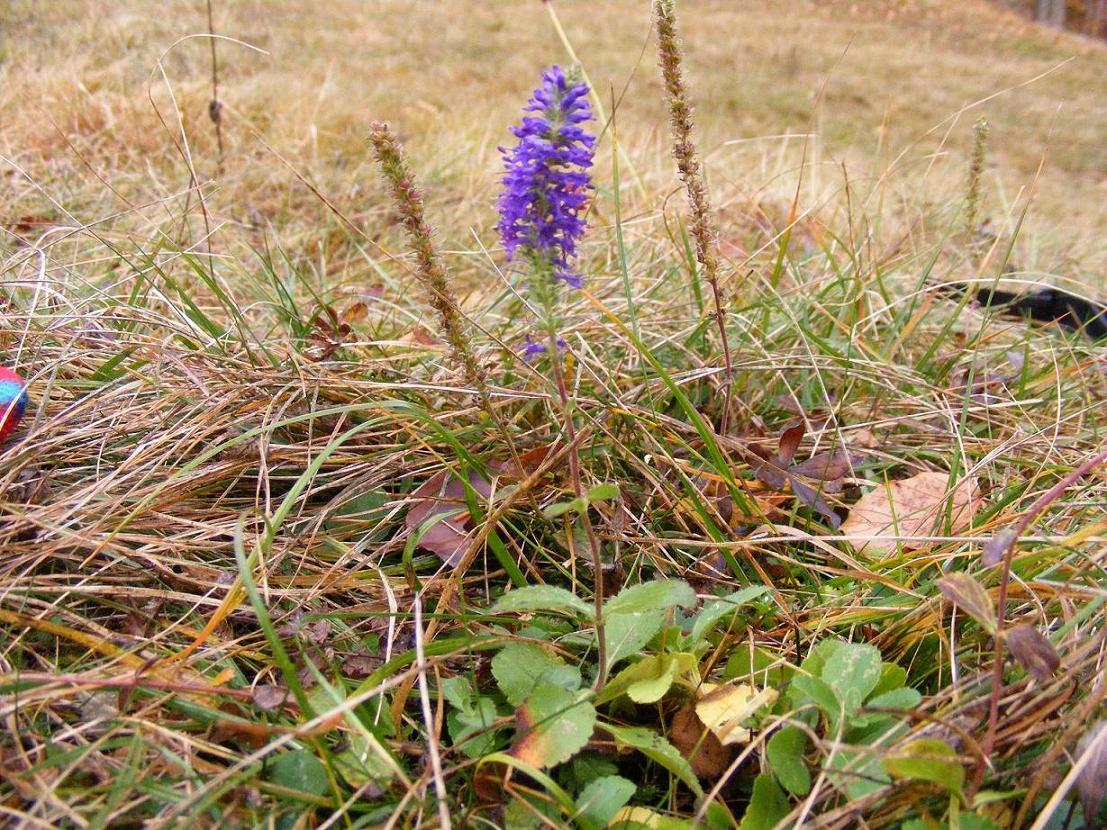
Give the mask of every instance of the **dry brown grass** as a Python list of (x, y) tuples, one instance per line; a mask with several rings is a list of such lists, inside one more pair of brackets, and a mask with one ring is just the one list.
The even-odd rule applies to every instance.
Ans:
[[(366, 124), (379, 117), (395, 124), (438, 203), (446, 238), (468, 248), (470, 227), (489, 243), (498, 144), (537, 67), (566, 57), (541, 4), (533, 0), (412, 4), (406, 0), (312, 4), (268, 2), (214, 4), (217, 31), (263, 51), (225, 41), (218, 43), (227, 145), (226, 174), (217, 177), (213, 132), (206, 113), (210, 90), (209, 43), (203, 3), (172, 2), (152, 8), (140, 0), (126, 0), (89, 11), (84, 2), (10, 5), (0, 106), (1, 150), (86, 223), (162, 199), (180, 207), (180, 194), (191, 185), (173, 105), (178, 104), (197, 179), (214, 185), (206, 200), (218, 226), (213, 246), (233, 251), (241, 241), (257, 244), (251, 227), (269, 228), (297, 258), (327, 259), (329, 268), (341, 271), (329, 214), (264, 145), (279, 153), (372, 236), (381, 232), (380, 191), (364, 146)], [(1102, 231), (1105, 219), (1107, 48), (1074, 36), (1049, 33), (986, 4), (780, 2), (751, 5), (700, 1), (683, 13), (689, 64), (716, 202), (789, 204), (804, 141), (772, 138), (787, 133), (817, 133), (807, 150), (809, 203), (841, 190), (843, 160), (861, 194), (897, 159), (897, 180), (913, 204), (943, 204), (959, 192), (974, 118), (986, 114), (993, 126), (986, 211), (1000, 224), (1012, 224), (1028, 187), (1035, 186), (1036, 204), (1023, 230), (1021, 265), (1096, 285), (1107, 266)], [(620, 95), (620, 131), (649, 196), (638, 208), (653, 209), (674, 183), (663, 149), (665, 116), (641, 2), (606, 0), (602, 3), (565, 2), (556, 7), (603, 100)], [(31, 184), (5, 175), (4, 218), (58, 213)], [(110, 224), (141, 229), (151, 211)], [(999, 92), (988, 104), (956, 113)], [(202, 234), (193, 226), (184, 242)]]

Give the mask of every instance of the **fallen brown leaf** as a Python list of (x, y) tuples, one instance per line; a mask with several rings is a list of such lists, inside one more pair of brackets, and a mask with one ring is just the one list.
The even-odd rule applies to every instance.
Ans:
[(689, 762), (696, 775), (707, 780), (716, 780), (728, 767), (735, 753), (735, 748), (725, 746), (703, 725), (692, 704), (688, 704), (675, 712), (670, 725), (669, 739), (673, 744)]
[[(919, 537), (944, 533), (948, 510), (950, 533), (957, 534), (970, 527), (973, 517), (983, 502), (974, 479), (961, 479), (950, 493), (948, 473), (924, 472), (903, 480), (893, 481), (864, 495), (855, 503), (841, 529), (859, 552), (875, 555), (886, 555), (897, 550), (897, 539), (880, 537)], [(904, 549), (920, 550), (935, 546), (936, 542), (923, 539), (913, 539), (901, 543)]]

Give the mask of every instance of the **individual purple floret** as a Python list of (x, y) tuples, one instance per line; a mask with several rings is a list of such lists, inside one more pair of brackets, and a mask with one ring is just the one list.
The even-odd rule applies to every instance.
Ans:
[[(535, 340), (528, 334), (524, 337), (523, 358), (528, 362), (537, 357), (548, 352), (548, 342)], [(561, 351), (567, 348), (566, 340), (558, 337), (557, 342), (558, 351)]]
[(543, 83), (534, 93), (524, 111), (522, 123), (510, 130), (519, 140), (514, 148), (500, 148), (505, 162), (504, 188), (498, 203), (500, 218), (498, 228), (509, 260), (520, 247), (535, 264), (550, 266), (556, 276), (576, 288), (582, 287), (582, 278), (571, 268), (577, 245), (587, 226), (583, 214), (593, 188), (587, 170), (592, 166), (595, 138), (579, 125), (593, 118), (587, 98), (588, 86), (569, 78), (558, 65), (543, 73)]

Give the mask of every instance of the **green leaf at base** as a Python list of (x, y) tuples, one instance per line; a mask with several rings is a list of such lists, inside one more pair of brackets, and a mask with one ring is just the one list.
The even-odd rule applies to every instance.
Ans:
[(543, 685), (537, 687), (516, 713), (518, 734), (508, 753), (524, 763), (539, 769), (551, 767), (568, 760), (585, 746), (592, 734), (596, 719), (596, 711), (591, 702), (579, 698), (579, 694), (557, 686)]
[(739, 830), (770, 830), (790, 812), (790, 806), (786, 796), (771, 775), (759, 774), (754, 781), (753, 790), (750, 802), (739, 826)]

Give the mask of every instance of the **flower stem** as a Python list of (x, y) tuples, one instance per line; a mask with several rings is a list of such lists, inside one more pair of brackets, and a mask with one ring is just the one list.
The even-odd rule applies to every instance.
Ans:
[(607, 677), (607, 649), (603, 616), (604, 592), (601, 547), (590, 520), (581, 473), (572, 404), (567, 385), (559, 347), (558, 322), (553, 306), (552, 277), (551, 269), (539, 267), (536, 277), (536, 291), (541, 299), (548, 342), (547, 348), (553, 370), (555, 384), (564, 419), (565, 436), (568, 443), (568, 458), (574, 497), (584, 505), (579, 515), (587, 538), (592, 558), (594, 585), (594, 622), (597, 641), (597, 655), (599, 666), (594, 688), (598, 692), (605, 686)]

